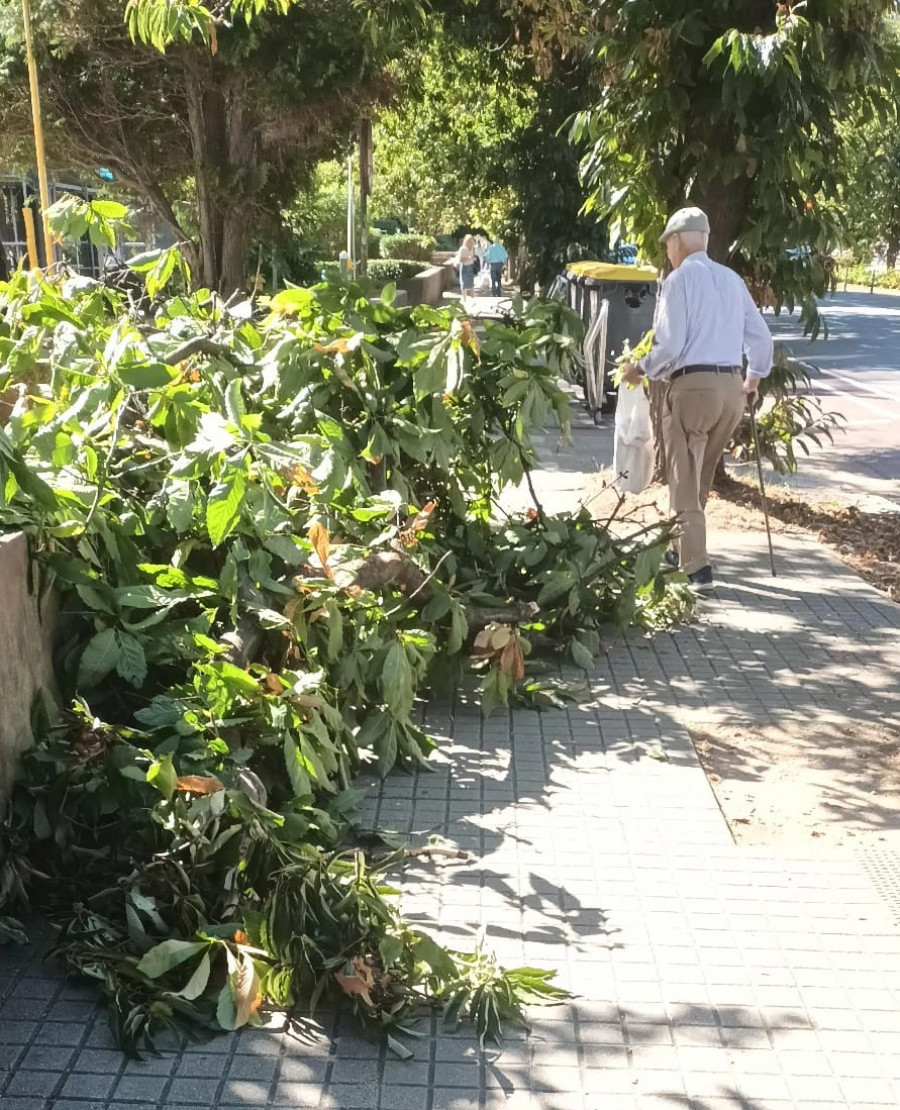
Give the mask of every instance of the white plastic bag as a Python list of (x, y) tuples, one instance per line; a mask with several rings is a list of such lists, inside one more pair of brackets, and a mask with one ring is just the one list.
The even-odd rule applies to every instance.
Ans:
[(619, 388), (615, 418), (615, 433), (613, 469), (616, 476), (613, 485), (621, 492), (640, 493), (649, 485), (652, 478), (654, 462), (654, 445), (649, 400), (643, 386), (632, 388), (623, 383)]

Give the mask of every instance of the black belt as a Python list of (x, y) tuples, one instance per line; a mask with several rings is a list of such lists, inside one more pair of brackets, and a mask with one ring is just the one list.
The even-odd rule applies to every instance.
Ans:
[(741, 373), (742, 368), (738, 366), (709, 364), (694, 364), (679, 368), (672, 372), (669, 380), (673, 380), (682, 376), (702, 372), (706, 373), (727, 374)]

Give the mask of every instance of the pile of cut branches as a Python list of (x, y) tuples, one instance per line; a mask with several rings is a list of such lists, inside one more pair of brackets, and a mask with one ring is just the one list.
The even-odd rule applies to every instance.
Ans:
[(565, 433), (568, 401), (558, 386), (578, 339), (578, 323), (555, 303), (532, 301), (477, 337), (468, 319), (450, 310), (396, 308), (390, 288), (374, 303), (355, 286), (286, 289), (260, 308), (188, 289), (178, 254), (165, 252), (134, 264), (148, 279), (139, 298), (75, 276), (16, 275), (0, 289), (0, 390), (29, 381), (0, 433), (0, 525), (27, 533), (43, 588), (60, 595), (57, 675), (66, 713), (35, 722), (37, 744), (25, 757), (3, 835), (0, 886), (9, 913), (29, 897), (63, 923), (56, 954), (106, 992), (121, 1045), (134, 1053), (164, 1027), (234, 1028), (255, 1020), (261, 1003), (313, 1006), (326, 993), (347, 996), (367, 1024), (397, 1029), (426, 998), (475, 1021), (481, 1037), (498, 1035), (502, 1020), (520, 1018), (523, 1001), (559, 997), (548, 972), (499, 968), (487, 953), (451, 953), (399, 917), (381, 877), (397, 858), (372, 861), (354, 846), (354, 774), (372, 764), (382, 773), (425, 759), (433, 743), (416, 722), (414, 702), (442, 678), (453, 682), (472, 661), (483, 673), (484, 708), (540, 692), (530, 642), (584, 668), (592, 663), (607, 625), (671, 621), (683, 604), (659, 571), (665, 526), (622, 539), (588, 516), (530, 515), (497, 523), (493, 509), (500, 491), (536, 466), (530, 435), (556, 413)]

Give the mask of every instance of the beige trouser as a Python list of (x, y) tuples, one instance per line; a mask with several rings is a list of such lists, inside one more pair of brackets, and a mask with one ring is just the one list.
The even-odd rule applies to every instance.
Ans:
[(744, 405), (741, 374), (717, 374), (713, 372), (699, 372), (679, 377), (669, 384), (663, 411), (663, 427), (670, 506), (680, 525), (680, 535), (676, 539), (680, 567), (688, 575), (707, 566), (705, 507), (716, 467), (741, 417)]

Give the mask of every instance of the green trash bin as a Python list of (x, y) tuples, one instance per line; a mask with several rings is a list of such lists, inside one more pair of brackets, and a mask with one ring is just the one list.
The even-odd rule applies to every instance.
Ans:
[(602, 359), (604, 367), (602, 387), (599, 391), (602, 398), (602, 411), (610, 411), (614, 404), (615, 390), (611, 382), (611, 374), (615, 367), (615, 359), (622, 353), (626, 340), (633, 348), (653, 325), (656, 302), (658, 271), (653, 267), (594, 262), (576, 262), (569, 265), (566, 271), (566, 279), (579, 287), (581, 314), (587, 329), (605, 299), (609, 304), (603, 352), (585, 352), (585, 366)]

